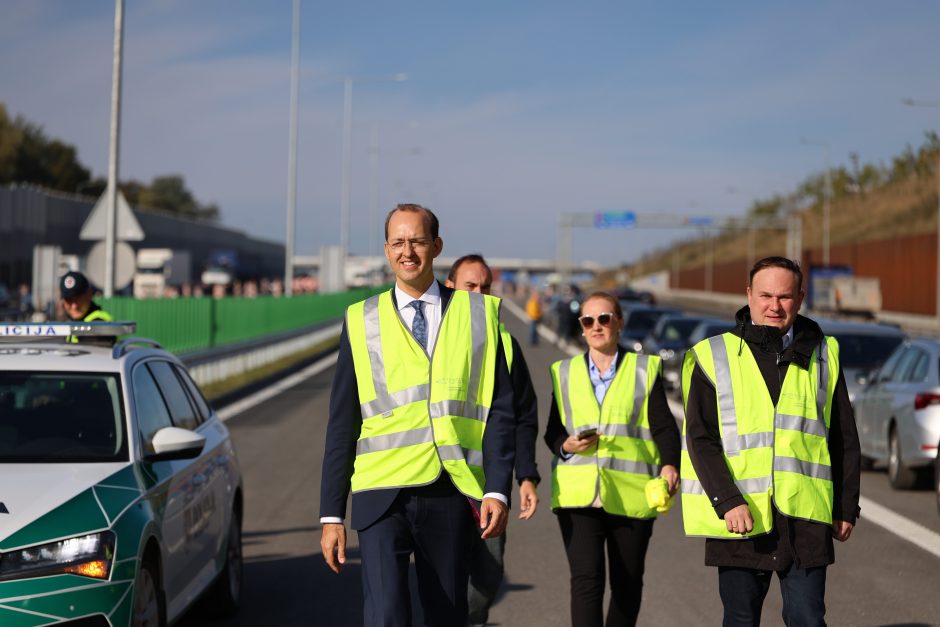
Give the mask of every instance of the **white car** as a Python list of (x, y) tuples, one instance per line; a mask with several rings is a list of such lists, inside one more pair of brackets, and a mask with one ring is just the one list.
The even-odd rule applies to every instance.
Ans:
[[(241, 474), (228, 430), (206, 402), (181, 362), (154, 342), (137, 338), (116, 341), (116, 336), (133, 332), (133, 323), (56, 323), (0, 326), (0, 623), (4, 627), (44, 625), (164, 627), (203, 596), (207, 608), (224, 615), (234, 613), (238, 606), (242, 580), (241, 524), (243, 503)], [(66, 343), (67, 335), (77, 339), (77, 343)]]
[(919, 339), (905, 341), (891, 354), (866, 388), (856, 396), (854, 404), (863, 459), (869, 466), (875, 461), (887, 461), (889, 481), (894, 488), (904, 489), (913, 487), (920, 476), (926, 477), (932, 472), (940, 434), (940, 341)]

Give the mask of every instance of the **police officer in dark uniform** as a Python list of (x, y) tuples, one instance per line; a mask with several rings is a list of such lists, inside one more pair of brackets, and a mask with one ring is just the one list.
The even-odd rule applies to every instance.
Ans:
[(71, 271), (60, 277), (60, 290), (66, 315), (69, 320), (78, 322), (103, 321), (109, 322), (113, 320), (112, 316), (93, 301), (93, 290), (87, 278), (81, 272)]

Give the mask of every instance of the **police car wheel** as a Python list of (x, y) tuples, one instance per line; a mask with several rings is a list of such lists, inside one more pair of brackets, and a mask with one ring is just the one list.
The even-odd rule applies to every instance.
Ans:
[(135, 582), (133, 618), (133, 627), (165, 627), (165, 618), (163, 614), (163, 606), (158, 588), (154, 570), (149, 562), (145, 561), (141, 563)]
[(229, 534), (227, 543), (225, 564), (203, 600), (202, 608), (205, 613), (215, 617), (230, 617), (236, 613), (239, 606), (242, 588), (243, 570), (242, 541), (241, 522), (237, 514), (233, 512), (230, 518)]

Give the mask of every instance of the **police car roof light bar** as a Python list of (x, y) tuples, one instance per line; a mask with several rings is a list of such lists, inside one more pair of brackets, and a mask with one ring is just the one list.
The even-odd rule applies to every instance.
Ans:
[(131, 334), (136, 331), (136, 322), (130, 321), (117, 321), (113, 322), (95, 321), (93, 322), (64, 322), (0, 324), (0, 342), (19, 342), (25, 340), (64, 339), (68, 337), (107, 338), (117, 338), (118, 336)]

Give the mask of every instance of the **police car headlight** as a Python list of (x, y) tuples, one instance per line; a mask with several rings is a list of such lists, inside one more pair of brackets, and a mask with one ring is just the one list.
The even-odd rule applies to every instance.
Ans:
[(102, 532), (11, 551), (0, 554), (0, 581), (6, 580), (62, 574), (75, 574), (98, 579), (108, 579), (114, 557), (115, 537), (112, 531)]
[(675, 356), (675, 352), (671, 349), (662, 349), (659, 351), (659, 355), (663, 361), (668, 361), (672, 360)]

